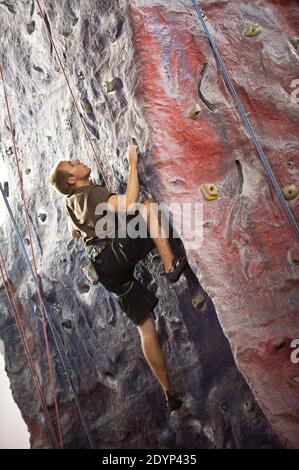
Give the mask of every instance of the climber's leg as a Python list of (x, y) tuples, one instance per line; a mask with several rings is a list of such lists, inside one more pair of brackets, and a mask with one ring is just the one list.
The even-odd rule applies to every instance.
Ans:
[(169, 272), (173, 269), (172, 262), (175, 257), (168, 239), (161, 223), (161, 213), (156, 210), (158, 204), (156, 200), (151, 198), (143, 202), (143, 205), (140, 211), (140, 213), (146, 222), (151, 237), (154, 243), (158, 249), (165, 268), (165, 272)]
[(155, 325), (152, 314), (148, 317), (140, 324), (137, 327), (140, 334), (143, 353), (147, 362), (148, 362), (149, 366), (159, 382), (164, 392), (166, 400), (167, 399), (166, 390), (173, 391), (173, 388), (171, 384), (167, 369), (165, 358), (159, 343), (158, 339)]

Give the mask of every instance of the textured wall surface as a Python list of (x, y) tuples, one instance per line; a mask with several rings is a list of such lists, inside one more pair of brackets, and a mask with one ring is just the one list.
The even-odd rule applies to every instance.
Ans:
[[(191, 267), (174, 287), (159, 277), (163, 265), (155, 249), (137, 266), (136, 275), (155, 291), (160, 300), (155, 310), (157, 329), (175, 387), (184, 394), (185, 402), (180, 410), (169, 415), (160, 387), (142, 355), (138, 331), (104, 288), (87, 284), (79, 266), (85, 250), (81, 242), (69, 240), (63, 200), (47, 186), (49, 169), (59, 158), (79, 158), (92, 167), (94, 180), (101, 181), (97, 162), (88, 144), (35, 1), (0, 2), (1, 36), (1, 61), (10, 104), (44, 298), (92, 436), (98, 448), (166, 448), (299, 447), (298, 367), (290, 362), (290, 341), (298, 336), (298, 244), (238, 116), (190, 1), (169, 1), (42, 1), (50, 29), (111, 190), (121, 193), (126, 189), (127, 170), (126, 151), (131, 136), (135, 136), (141, 150), (140, 164), (141, 200), (150, 195), (166, 203), (195, 201), (203, 204), (203, 245), (185, 250)], [(298, 54), (289, 39), (298, 31), (299, 12), (297, 2), (262, 1), (202, 1), (205, 16), (281, 186), (299, 181), (295, 158), (298, 153), (298, 106), (290, 101), (291, 81), (298, 77)], [(25, 327), (53, 421), (54, 411), (37, 294), (8, 218), (1, 227), (1, 249), (5, 256), (11, 285), (20, 304)], [(32, 448), (53, 447), (1, 282), (0, 299), (0, 335), (5, 344), (6, 367), (14, 397), (29, 428)], [(65, 447), (89, 447), (63, 370), (50, 334), (50, 344), (56, 367), (56, 385)], [(10, 203), (26, 243), (28, 239), (7, 114), (0, 115), (1, 151), (9, 173)], [(206, 202), (199, 187), (206, 182), (214, 182), (220, 190), (220, 198)], [(252, 22), (262, 24), (262, 34), (249, 38), (242, 35), (244, 28)], [(195, 308), (191, 300), (200, 292), (207, 298), (202, 308)], [(190, 119), (189, 112), (196, 104), (202, 109), (196, 120)], [(180, 242), (171, 241), (179, 251), (186, 245), (183, 234)], [(296, 198), (288, 203), (298, 217), (298, 203)], [(115, 83), (115, 91), (107, 92), (104, 81)], [(0, 90), (1, 110), (5, 109), (4, 96)]]

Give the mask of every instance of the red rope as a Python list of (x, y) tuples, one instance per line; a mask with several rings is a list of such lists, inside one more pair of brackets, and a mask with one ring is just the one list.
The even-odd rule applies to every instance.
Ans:
[(59, 440), (61, 448), (63, 448), (63, 442), (61, 429), (57, 399), (55, 391), (56, 385), (54, 366), (50, 351), (46, 328), (46, 324), (41, 292), (39, 282), (39, 276), (37, 271), (37, 267), (31, 232), (28, 209), (27, 207), (24, 189), (22, 176), (19, 163), (19, 158), (16, 146), (15, 137), (15, 133), (13, 129), (11, 115), (2, 71), (2, 67), (0, 64), (0, 75), (2, 80), (5, 100), (9, 121), (12, 138), (18, 176), (19, 176), (20, 187), (22, 199), (25, 211), (25, 219), (28, 232), (33, 262), (33, 267), (35, 275), (41, 315), (42, 319), (43, 331), (50, 375), (50, 380), (55, 406), (55, 410), (56, 412)]
[(57, 49), (51, 34), (48, 23), (46, 21), (39, 0), (36, 0), (42, 17), (44, 21), (49, 39), (52, 45), (61, 68), (65, 78), (74, 103), (84, 129), (85, 134), (91, 146), (92, 150), (99, 165), (101, 173), (107, 189), (109, 189), (103, 170), (102, 165), (96, 152), (83, 119), (78, 106), (77, 101), (74, 94), (68, 78), (66, 74), (61, 60)]
[(55, 433), (48, 411), (45, 397), (43, 393), (34, 362), (30, 348), (28, 339), (22, 322), (20, 310), (17, 302), (16, 301), (10, 285), (4, 259), (0, 249), (0, 270), (7, 298), (9, 303), (17, 326), (22, 342), (25, 352), (26, 357), (34, 382), (37, 392), (44, 410), (45, 416), (49, 429), (52, 438), (54, 443), (55, 447), (59, 448), (59, 443), (56, 437)]

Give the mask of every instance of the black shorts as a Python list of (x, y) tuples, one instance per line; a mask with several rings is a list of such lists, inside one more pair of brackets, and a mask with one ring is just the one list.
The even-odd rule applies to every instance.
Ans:
[(149, 251), (156, 246), (148, 234), (148, 238), (130, 238), (127, 234), (126, 238), (114, 238), (111, 245), (106, 246), (100, 254), (95, 258), (94, 263), (95, 269), (99, 277), (99, 281), (109, 292), (113, 293), (121, 308), (134, 323), (135, 325), (139, 325), (148, 317), (152, 314), (155, 316), (153, 310), (159, 301), (157, 297), (143, 285), (134, 277), (134, 271), (137, 262), (145, 258)]

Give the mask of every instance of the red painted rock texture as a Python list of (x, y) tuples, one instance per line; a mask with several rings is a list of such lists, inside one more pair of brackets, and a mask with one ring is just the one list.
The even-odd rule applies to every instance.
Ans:
[[(271, 424), (286, 446), (299, 447), (299, 366), (291, 362), (291, 341), (299, 336), (298, 240), (287, 218), (223, 80), (220, 70), (191, 1), (160, 1), (132, 0), (131, 9), (138, 75), (137, 96), (150, 129), (152, 147), (145, 163), (153, 169), (151, 184), (166, 202), (200, 202), (203, 206), (203, 242), (188, 252), (188, 259), (203, 286), (213, 300), (221, 326), (230, 343), (237, 364)], [(299, 9), (297, 1), (207, 1), (201, 2), (207, 25), (214, 38), (235, 87), (281, 188), (291, 184), (299, 185), (298, 141), (299, 103), (291, 99), (295, 80), (299, 78), (299, 52), (290, 40), (299, 33)], [(200, 187), (206, 183), (214, 183), (219, 191), (218, 199), (206, 201)], [(262, 28), (261, 33), (253, 37), (244, 37), (243, 32), (248, 25), (258, 23)], [(299, 222), (298, 197), (287, 202)], [(188, 117), (195, 104), (202, 110), (195, 120)]]

